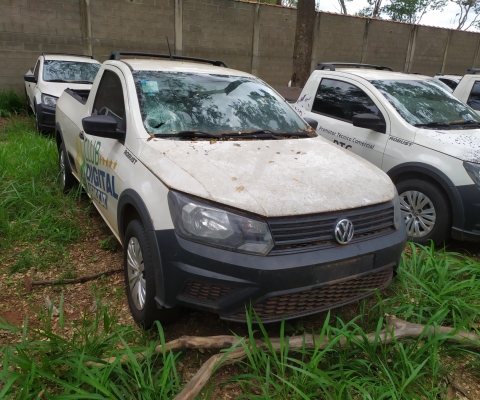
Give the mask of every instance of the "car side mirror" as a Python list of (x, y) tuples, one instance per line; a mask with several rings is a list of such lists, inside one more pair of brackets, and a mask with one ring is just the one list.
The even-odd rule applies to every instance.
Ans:
[(386, 125), (384, 120), (380, 117), (373, 114), (366, 113), (354, 115), (352, 120), (353, 126), (369, 129), (382, 133), (386, 133)]
[(122, 130), (118, 129), (118, 125), (116, 119), (110, 115), (93, 115), (93, 116), (82, 118), (82, 126), (85, 132), (90, 135), (100, 137), (106, 138), (117, 139), (120, 143), (124, 144), (125, 140), (126, 132)]
[(317, 121), (314, 119), (306, 117), (305, 119), (304, 117), (305, 122), (306, 122), (315, 130), (317, 129), (318, 125), (318, 121)]
[(36, 80), (34, 75), (29, 74), (25, 74), (27, 75), (24, 75), (24, 79), (26, 82), (37, 83), (37, 80)]

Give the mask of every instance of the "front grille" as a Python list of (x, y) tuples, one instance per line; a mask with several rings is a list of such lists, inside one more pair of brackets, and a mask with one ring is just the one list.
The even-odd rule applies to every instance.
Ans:
[[(378, 272), (347, 280), (322, 286), (318, 288), (300, 292), (271, 297), (258, 303), (253, 305), (253, 308), (261, 320), (265, 322), (297, 317), (322, 311), (361, 299), (374, 293), (376, 289), (381, 290), (387, 287), (391, 281), (393, 276), (393, 268), (391, 267)], [(246, 317), (245, 310), (226, 318), (232, 320), (245, 321)]]
[(214, 302), (220, 299), (235, 290), (235, 288), (227, 286), (220, 285), (216, 285), (205, 283), (200, 282), (188, 281), (185, 286), (180, 296), (181, 297), (189, 299), (194, 299), (198, 301), (205, 302)]
[(275, 244), (269, 255), (276, 255), (308, 251), (339, 246), (334, 237), (334, 229), (337, 221), (346, 217), (354, 224), (354, 235), (350, 243), (355, 243), (364, 240), (378, 237), (394, 232), (394, 210), (392, 202), (382, 204), (350, 210), (332, 212), (313, 215), (273, 218), (267, 219), (269, 224)]

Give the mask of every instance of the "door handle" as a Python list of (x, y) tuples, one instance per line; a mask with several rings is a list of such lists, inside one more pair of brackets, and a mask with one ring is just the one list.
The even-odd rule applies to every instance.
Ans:
[(84, 140), (84, 135), (83, 131), (79, 133), (79, 138), (82, 140)]

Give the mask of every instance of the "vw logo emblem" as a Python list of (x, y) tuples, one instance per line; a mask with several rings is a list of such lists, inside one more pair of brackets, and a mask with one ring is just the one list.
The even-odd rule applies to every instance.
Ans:
[(354, 228), (353, 224), (350, 220), (346, 219), (341, 219), (343, 220), (338, 221), (335, 227), (334, 233), (335, 237), (335, 238), (339, 244), (346, 244), (351, 241), (352, 238), (354, 233)]

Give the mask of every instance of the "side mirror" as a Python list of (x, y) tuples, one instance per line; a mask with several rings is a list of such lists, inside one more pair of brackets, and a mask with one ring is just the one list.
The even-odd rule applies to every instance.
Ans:
[(352, 120), (353, 126), (369, 129), (382, 133), (386, 133), (386, 125), (383, 119), (373, 114), (364, 113), (366, 114), (360, 114), (354, 115)]
[(90, 135), (100, 137), (106, 138), (117, 139), (120, 143), (124, 144), (125, 140), (126, 133), (123, 131), (118, 129), (116, 119), (110, 115), (93, 115), (93, 116), (82, 118), (82, 126), (85, 132)]
[(36, 80), (34, 75), (26, 74), (25, 76), (24, 74), (24, 79), (26, 82), (37, 83), (37, 80)]
[(305, 122), (306, 122), (315, 130), (317, 129), (318, 125), (318, 121), (317, 121), (314, 119), (306, 117), (305, 119), (304, 117)]

